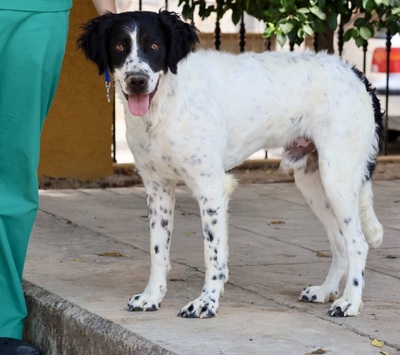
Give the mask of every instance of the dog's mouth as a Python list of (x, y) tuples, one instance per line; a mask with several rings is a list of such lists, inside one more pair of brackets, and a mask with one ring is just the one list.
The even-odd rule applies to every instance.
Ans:
[(150, 108), (151, 103), (154, 96), (156, 92), (158, 87), (158, 82), (157, 85), (155, 89), (150, 93), (136, 93), (126, 94), (123, 90), (123, 93), (125, 97), (128, 102), (128, 107), (130, 112), (133, 116), (137, 116), (142, 117), (146, 115)]

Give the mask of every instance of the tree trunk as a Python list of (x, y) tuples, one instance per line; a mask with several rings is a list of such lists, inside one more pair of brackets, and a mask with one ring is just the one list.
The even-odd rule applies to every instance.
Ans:
[(328, 27), (327, 27), (324, 33), (320, 33), (316, 34), (317, 38), (315, 51), (321, 51), (326, 50), (329, 54), (334, 54), (334, 31)]

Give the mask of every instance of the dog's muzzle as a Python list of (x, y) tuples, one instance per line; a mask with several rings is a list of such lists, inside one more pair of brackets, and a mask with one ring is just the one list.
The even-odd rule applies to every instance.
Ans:
[(153, 91), (149, 93), (149, 79), (148, 75), (141, 73), (129, 73), (125, 78), (127, 94), (124, 89), (123, 91), (124, 95), (128, 102), (128, 106), (130, 111), (133, 116), (145, 116), (147, 113), (150, 107), (151, 100), (155, 93), (158, 85), (156, 87)]
[(143, 74), (131, 74), (127, 76), (125, 80), (127, 84), (127, 88), (128, 88), (130, 93), (134, 94), (137, 93), (137, 94), (146, 92), (148, 87), (148, 83), (149, 79), (147, 75)]

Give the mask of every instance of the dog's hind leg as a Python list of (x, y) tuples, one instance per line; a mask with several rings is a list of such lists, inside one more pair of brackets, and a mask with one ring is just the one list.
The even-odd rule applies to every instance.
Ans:
[[(206, 318), (215, 316), (219, 305), (219, 298), (222, 294), (224, 289), (224, 284), (228, 279), (228, 246), (227, 223), (227, 210), (229, 198), (233, 189), (237, 186), (236, 181), (229, 175), (224, 175), (222, 179), (210, 181), (201, 188), (196, 190), (202, 220), (205, 264), (205, 280), (201, 295), (181, 309), (177, 315), (186, 318)], [(223, 185), (218, 183), (223, 181)]]
[(326, 196), (324, 188), (321, 181), (317, 159), (310, 157), (305, 168), (294, 169), (294, 176), (296, 185), (302, 193), (305, 199), (326, 230), (332, 253), (332, 262), (328, 273), (323, 283), (318, 286), (310, 286), (304, 289), (300, 295), (300, 300), (305, 301), (322, 303), (336, 299), (339, 294), (339, 285), (341, 280), (347, 269), (347, 258), (344, 238), (340, 235), (340, 231), (333, 212)]
[(128, 303), (128, 311), (156, 311), (160, 306), (161, 302), (167, 291), (167, 274), (170, 269), (170, 259), (169, 255), (171, 238), (173, 229), (174, 210), (175, 200), (175, 182), (161, 182), (153, 181), (146, 184), (149, 222), (150, 230), (150, 246), (151, 262), (150, 277), (147, 285), (143, 293), (133, 296)]
[(383, 228), (379, 221), (378, 221), (373, 208), (373, 200), (372, 183), (370, 179), (368, 179), (362, 184), (360, 192), (360, 200), (359, 204), (360, 212), (360, 216), (362, 228), (369, 245), (373, 248), (379, 247), (382, 242), (383, 238)]
[(319, 165), (321, 176), (321, 180), (325, 190), (326, 195), (336, 219), (339, 229), (339, 233), (343, 238), (345, 243), (348, 263), (348, 271), (343, 295), (333, 303), (329, 311), (330, 316), (357, 316), (362, 305), (362, 292), (364, 285), (364, 274), (369, 247), (361, 226), (359, 203), (360, 201), (361, 188), (364, 172), (363, 167), (356, 163), (356, 160), (351, 160), (344, 164), (342, 160), (343, 152), (329, 153), (325, 151), (323, 159), (319, 158)]

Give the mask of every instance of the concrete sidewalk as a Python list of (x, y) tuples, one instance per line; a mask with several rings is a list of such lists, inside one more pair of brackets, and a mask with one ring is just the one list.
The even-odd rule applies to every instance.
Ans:
[[(380, 249), (370, 251), (367, 266), (364, 305), (360, 316), (355, 318), (332, 318), (327, 315), (329, 304), (310, 304), (297, 301), (301, 290), (307, 285), (322, 283), (331, 262), (328, 242), (323, 229), (293, 184), (285, 183), (241, 186), (235, 191), (230, 206), (229, 235), (230, 255), (230, 277), (217, 317), (210, 319), (181, 319), (176, 316), (180, 308), (199, 295), (203, 284), (203, 249), (198, 205), (184, 186), (177, 189), (177, 206), (171, 253), (172, 269), (169, 275), (169, 290), (158, 312), (126, 312), (127, 301), (133, 294), (140, 293), (146, 285), (150, 263), (147, 212), (144, 189), (140, 187), (97, 190), (49, 190), (40, 192), (41, 204), (30, 245), (24, 276), (26, 293), (30, 314), (25, 335), (36, 342), (45, 354), (100, 354), (115, 355), (138, 354), (289, 354), (323, 353), (334, 354), (393, 354), (400, 350), (400, 180), (375, 182), (375, 204), (378, 216), (385, 227), (384, 242)], [(371, 340), (376, 338), (386, 344), (381, 348), (371, 346)]]

